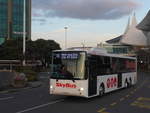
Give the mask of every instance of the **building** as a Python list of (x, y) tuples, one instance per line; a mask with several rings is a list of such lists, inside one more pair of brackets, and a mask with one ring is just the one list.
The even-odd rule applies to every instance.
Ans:
[(150, 69), (150, 11), (149, 11), (143, 20), (138, 24), (137, 23), (135, 16), (135, 14), (133, 17), (131, 22), (129, 21), (126, 29), (123, 35), (120, 35), (120, 36), (110, 40), (106, 40), (107, 46), (105, 44), (105, 48), (107, 48), (110, 52), (120, 54), (128, 54), (130, 56), (134, 56), (136, 55), (138, 63), (138, 70), (145, 71), (149, 71)]
[(103, 44), (103, 46), (99, 46), (97, 47), (102, 47), (106, 49), (108, 53), (117, 54), (121, 54), (127, 56), (133, 56), (136, 54), (134, 54), (132, 46), (126, 45), (121, 45), (117, 44), (119, 45), (115, 44), (116, 45), (112, 44)]
[(146, 47), (140, 51), (139, 51), (137, 56), (138, 56), (140, 67), (141, 70), (148, 71), (149, 73), (150, 69), (150, 9), (149, 11), (142, 21), (137, 25), (137, 28), (143, 32), (147, 38), (147, 47)]
[(147, 44), (147, 38), (143, 32), (141, 30), (137, 29), (136, 25), (137, 26), (138, 25), (137, 22), (135, 15), (135, 13), (132, 18), (132, 20), (128, 30), (127, 31), (123, 36), (120, 42), (120, 43), (130, 45), (136, 47), (143, 47), (147, 46), (148, 42)]
[(136, 22), (136, 18), (134, 14), (131, 21), (130, 22), (130, 17), (127, 24), (127, 25), (123, 34), (117, 37), (106, 41), (106, 44), (104, 44), (104, 48), (106, 48), (109, 53), (119, 54), (131, 56), (135, 56), (135, 52), (134, 49), (135, 49), (134, 47), (136, 46), (131, 45), (127, 43), (126, 42), (129, 41), (130, 43), (130, 41), (128, 38), (127, 41), (126, 41), (126, 34), (127, 36), (130, 30), (131, 30), (132, 26), (135, 27)]
[[(12, 39), (23, 38), (23, 21), (24, 21), (23, 17), (24, 13), (23, 14), (24, 10), (23, 11), (24, 7), (24, 0), (0, 0), (0, 44), (1, 44), (6, 40)], [(26, 37), (27, 39), (31, 39), (31, 0), (26, 0)]]
[(142, 21), (137, 25), (137, 27), (138, 29), (143, 31), (144, 35), (147, 37), (147, 45), (150, 46), (150, 9), (149, 11)]

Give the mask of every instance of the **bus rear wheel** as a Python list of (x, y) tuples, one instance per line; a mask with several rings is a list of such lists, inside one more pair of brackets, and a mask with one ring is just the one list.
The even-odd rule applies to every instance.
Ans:
[(129, 86), (129, 84), (127, 80), (126, 80), (125, 84), (125, 88), (128, 88)]
[(105, 92), (104, 91), (104, 85), (102, 84), (99, 88), (99, 96), (103, 96)]

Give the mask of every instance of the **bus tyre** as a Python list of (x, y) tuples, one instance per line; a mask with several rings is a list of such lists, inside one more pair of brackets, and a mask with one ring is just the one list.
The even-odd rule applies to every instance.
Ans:
[(104, 85), (101, 85), (99, 88), (99, 96), (103, 96), (104, 94)]

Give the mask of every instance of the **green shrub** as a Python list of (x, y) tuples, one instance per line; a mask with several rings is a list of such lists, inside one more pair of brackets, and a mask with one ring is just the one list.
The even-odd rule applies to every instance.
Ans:
[(23, 72), (25, 73), (28, 81), (33, 81), (37, 80), (37, 73), (31, 70), (24, 70)]

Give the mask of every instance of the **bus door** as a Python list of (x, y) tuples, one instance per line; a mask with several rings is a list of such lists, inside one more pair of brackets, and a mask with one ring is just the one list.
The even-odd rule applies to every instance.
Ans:
[(89, 90), (88, 88), (89, 92), (89, 96), (91, 96), (97, 94), (97, 77), (95, 76), (90, 75), (89, 78)]
[(97, 66), (96, 63), (97, 65), (96, 60), (92, 59), (90, 59), (89, 64), (89, 87), (88, 92), (89, 96), (91, 96), (97, 94), (97, 76), (96, 73), (97, 75), (96, 71), (97, 69), (96, 66)]
[(118, 88), (122, 87), (122, 73), (119, 73), (118, 76)]

